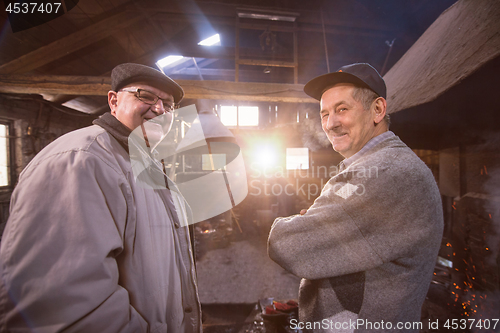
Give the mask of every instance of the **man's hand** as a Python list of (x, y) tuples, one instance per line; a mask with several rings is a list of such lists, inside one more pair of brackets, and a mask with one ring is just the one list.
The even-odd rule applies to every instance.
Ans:
[(307, 210), (308, 209), (303, 209), (300, 211), (300, 215), (302, 215), (306, 214)]

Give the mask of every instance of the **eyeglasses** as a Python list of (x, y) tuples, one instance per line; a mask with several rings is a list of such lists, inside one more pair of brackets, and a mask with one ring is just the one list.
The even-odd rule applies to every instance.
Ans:
[(163, 109), (167, 112), (172, 112), (175, 108), (175, 102), (173, 105), (171, 99), (161, 99), (160, 97), (153, 93), (149, 91), (142, 89), (138, 88), (135, 90), (120, 90), (120, 91), (132, 93), (141, 101), (149, 105), (154, 105), (159, 101), (157, 100), (161, 100), (163, 105)]

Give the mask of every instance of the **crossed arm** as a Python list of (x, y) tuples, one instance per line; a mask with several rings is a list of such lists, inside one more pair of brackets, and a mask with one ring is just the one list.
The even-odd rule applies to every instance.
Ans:
[(415, 250), (422, 245), (436, 226), (431, 224), (429, 216), (440, 212), (425, 212), (426, 207), (437, 206), (426, 204), (440, 198), (431, 198), (427, 186), (414, 186), (422, 181), (420, 174), (393, 172), (388, 168), (380, 168), (377, 177), (367, 178), (355, 178), (349, 181), (350, 185), (358, 186), (358, 191), (346, 198), (338, 194), (338, 190), (348, 182), (330, 180), (322, 194), (307, 211), (303, 211), (298, 215), (276, 219), (271, 229), (268, 244), (268, 251), (270, 258), (295, 275), (308, 279), (318, 279), (344, 275), (369, 270), (388, 262), (413, 255)]

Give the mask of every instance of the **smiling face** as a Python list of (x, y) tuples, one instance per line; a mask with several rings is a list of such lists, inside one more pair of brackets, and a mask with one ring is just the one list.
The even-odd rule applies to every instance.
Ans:
[[(173, 96), (152, 86), (145, 83), (137, 83), (127, 85), (117, 92), (113, 91), (108, 91), (108, 103), (110, 107), (112, 115), (116, 117), (119, 121), (131, 130), (133, 130), (145, 122), (157, 116), (165, 113), (162, 100), (168, 100), (170, 105), (174, 105), (174, 100)], [(155, 105), (150, 105), (143, 102), (136, 97), (134, 93), (126, 92), (136, 90), (137, 88), (146, 90), (160, 97), (160, 98)], [(173, 112), (169, 112), (165, 114), (171, 118), (173, 118)]]
[(385, 115), (386, 107), (385, 99), (379, 97), (372, 103), (369, 110), (365, 110), (361, 102), (357, 101), (353, 98), (354, 85), (347, 83), (341, 83), (335, 85), (324, 92), (320, 102), (321, 109), (320, 113), (322, 122), (322, 127), (332, 144), (333, 149), (346, 158), (350, 157), (359, 151), (369, 140), (382, 133), (388, 130), (386, 123), (382, 121)]

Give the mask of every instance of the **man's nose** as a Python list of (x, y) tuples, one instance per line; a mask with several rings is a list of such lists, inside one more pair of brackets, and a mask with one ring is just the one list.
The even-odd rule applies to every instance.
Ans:
[(160, 115), (164, 114), (165, 113), (164, 104), (163, 106), (163, 102), (161, 99), (157, 99), (159, 100), (154, 104), (151, 107), (151, 109), (155, 114)]
[(326, 124), (326, 129), (330, 130), (335, 128), (339, 126), (340, 124), (338, 118), (335, 114), (336, 113), (332, 113), (330, 114), (329, 115)]

